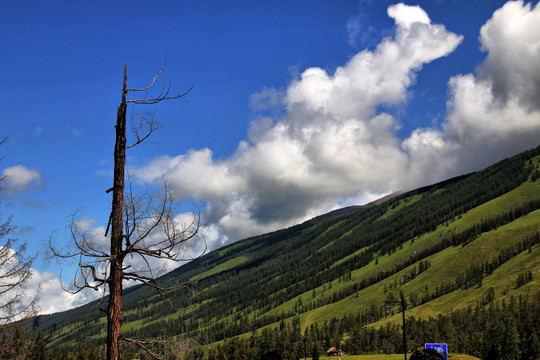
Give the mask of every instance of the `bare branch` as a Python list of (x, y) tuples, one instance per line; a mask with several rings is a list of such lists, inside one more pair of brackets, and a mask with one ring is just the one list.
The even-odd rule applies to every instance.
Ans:
[[(164, 126), (156, 120), (153, 113), (145, 112), (146, 113), (135, 114), (131, 116), (130, 126), (133, 134), (136, 138), (136, 142), (130, 145), (126, 145), (126, 149), (131, 148), (141, 143), (148, 139), (154, 132), (158, 131)], [(133, 121), (136, 118), (138, 118), (138, 122)]]
[(158, 73), (154, 76), (150, 84), (147, 86), (143, 88), (137, 89), (132, 89), (128, 88), (127, 91), (145, 91), (149, 89), (154, 86), (155, 81), (160, 75), (163, 71), (166, 65), (168, 59), (168, 55), (166, 54), (164, 62), (161, 68)]
[(99, 286), (103, 285), (106, 281), (106, 280), (107, 279), (98, 277), (97, 275), (95, 266), (91, 265), (79, 264), (81, 265), (79, 265), (81, 269), (88, 269), (90, 270), (92, 275), (93, 281), (99, 283), (96, 285), (91, 285), (87, 280), (87, 276), (82, 275), (85, 281), (85, 287), (88, 287), (93, 289), (97, 291), (99, 290)]
[[(171, 100), (180, 98), (186, 96), (192, 89), (194, 85), (192, 84), (190, 88), (186, 92), (171, 96), (168, 95), (170, 91), (170, 82), (166, 89), (165, 86), (163, 86), (159, 95), (153, 98), (148, 98), (136, 99), (126, 100), (126, 103), (145, 104), (155, 104), (160, 102), (164, 100)], [(141, 88), (125, 88), (126, 93), (133, 92), (139, 92), (146, 91), (152, 88), (155, 84), (156, 79), (161, 75), (166, 65), (168, 56), (166, 54), (164, 63), (159, 71), (153, 78), (149, 85), (145, 87)]]
[(154, 98), (150, 98), (136, 99), (126, 100), (126, 103), (130, 103), (141, 104), (147, 105), (156, 104), (164, 100), (171, 100), (181, 98), (185, 96), (193, 89), (194, 85), (193, 83), (188, 90), (182, 93), (172, 96), (168, 96), (170, 89), (170, 84), (166, 91), (163, 87), (161, 94)]
[(155, 359), (160, 360), (165, 360), (157, 354), (151, 351), (149, 348), (150, 345), (159, 345), (164, 346), (172, 344), (173, 343), (169, 341), (155, 340), (139, 340), (127, 338), (121, 338), (128, 343), (134, 344), (142, 349), (149, 355)]

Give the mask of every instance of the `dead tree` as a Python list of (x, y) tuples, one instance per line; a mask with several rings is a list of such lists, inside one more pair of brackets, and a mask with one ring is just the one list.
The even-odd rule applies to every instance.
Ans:
[[(113, 185), (106, 193), (112, 192), (112, 206), (105, 237), (101, 239), (80, 226), (80, 219), (74, 214), (69, 227), (75, 248), (72, 252), (62, 252), (51, 242), (52, 255), (61, 258), (78, 258), (79, 269), (74, 279), (73, 284), (77, 292), (85, 288), (108, 291), (108, 307), (102, 310), (107, 314), (107, 360), (121, 360), (122, 340), (138, 345), (152, 356), (157, 357), (147, 349), (147, 341), (123, 338), (121, 331), (123, 318), (122, 299), (123, 281), (134, 281), (154, 287), (161, 294), (183, 284), (175, 284), (166, 287), (156, 281), (160, 271), (155, 271), (152, 261), (159, 260), (182, 261), (189, 260), (182, 250), (186, 242), (194, 238), (200, 227), (200, 212), (195, 210), (188, 216), (178, 214), (172, 192), (164, 178), (162, 192), (158, 195), (148, 192), (141, 195), (134, 195), (129, 178), (126, 190), (126, 149), (142, 143), (162, 125), (150, 114), (142, 114), (136, 123), (132, 122), (131, 129), (135, 139), (132, 145), (127, 145), (126, 130), (126, 116), (128, 104), (156, 104), (162, 101), (183, 98), (190, 90), (174, 96), (169, 95), (170, 86), (163, 86), (158, 96), (137, 98), (135, 94), (147, 91), (154, 87), (157, 78), (162, 74), (165, 64), (146, 87), (137, 89), (127, 88), (127, 63), (125, 63), (121, 103), (117, 110), (116, 133), (114, 152), (114, 170)], [(103, 242), (105, 238), (111, 247), (106, 248)], [(142, 269), (135, 267), (134, 262), (143, 265)], [(130, 94), (134, 97), (128, 100)]]
[[(0, 324), (1, 328), (12, 321), (30, 317), (36, 314), (38, 295), (28, 298), (26, 293), (28, 281), (32, 275), (32, 271), (31, 266), (35, 258), (26, 256), (26, 243), (20, 242), (12, 236), (16, 228), (12, 223), (11, 216), (2, 222), (0, 214)], [(1, 192), (1, 184), (6, 180), (7, 176), (0, 176), (0, 194)], [(0, 139), (0, 145), (4, 144), (7, 138)]]
[[(35, 257), (26, 256), (26, 243), (20, 241), (12, 236), (16, 228), (12, 223), (12, 216), (3, 221), (0, 215), (0, 358), (4, 358), (11, 354), (9, 358), (21, 359), (28, 354), (24, 339), (20, 336), (14, 321), (26, 319), (36, 315), (38, 310), (38, 299), (39, 291), (32, 296), (27, 293), (28, 287), (28, 282), (32, 275), (31, 267)], [(1, 184), (6, 180), (7, 176), (0, 176), (0, 194), (1, 192)], [(18, 354), (12, 354), (14, 347), (18, 349)], [(7, 140), (5, 138), (0, 140), (0, 146)]]
[(0, 239), (4, 240), (0, 246), (0, 327), (5, 328), (1, 325), (9, 324), (11, 321), (34, 316), (37, 312), (37, 302), (38, 298), (37, 293), (33, 296), (27, 299), (26, 293), (28, 281), (32, 275), (31, 265), (34, 259), (25, 255), (26, 247), (26, 243), (18, 243), (17, 239), (8, 237), (14, 228), (11, 223), (11, 217), (0, 225)]

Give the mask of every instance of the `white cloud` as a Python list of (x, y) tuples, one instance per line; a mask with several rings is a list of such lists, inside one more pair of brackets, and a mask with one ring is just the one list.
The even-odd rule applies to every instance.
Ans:
[(417, 23), (430, 24), (431, 22), (426, 12), (418, 6), (410, 6), (400, 3), (389, 7), (387, 12), (390, 17), (395, 19), (397, 25), (404, 28), (409, 28)]
[(408, 165), (406, 169), (406, 174), (402, 179), (402, 188), (408, 189), (436, 182), (450, 176), (456, 175), (462, 173), (458, 170), (461, 165), (457, 163), (454, 153), (458, 150), (458, 145), (448, 140), (443, 132), (435, 129), (416, 129), (408, 138), (403, 140), (402, 147), (408, 154)]
[(40, 173), (40, 172), (34, 169), (28, 169), (27, 167), (20, 165), (16, 165), (11, 167), (3, 169), (2, 176), (6, 176), (5, 183), (1, 185), (3, 185), (2, 191), (13, 194), (13, 193), (20, 192), (28, 191), (37, 189), (43, 186), (44, 182)]
[(264, 87), (262, 91), (255, 93), (251, 95), (249, 100), (249, 104), (251, 108), (257, 111), (266, 110), (271, 110), (275, 112), (279, 112), (283, 105), (283, 92), (274, 88)]
[(488, 55), (476, 73), (456, 75), (450, 79), (447, 115), (441, 127), (415, 129), (403, 139), (398, 137), (399, 122), (389, 114), (377, 111), (381, 105), (401, 105), (407, 102), (409, 88), (414, 85), (416, 73), (426, 64), (453, 52), (463, 38), (446, 30), (443, 25), (432, 24), (426, 12), (419, 7), (398, 4), (388, 8), (388, 14), (396, 22), (395, 35), (383, 39), (374, 50), (362, 50), (332, 73), (317, 67), (309, 68), (294, 78), (285, 91), (266, 89), (250, 98), (255, 111), (285, 107), (285, 112), (276, 111), (272, 116), (262, 116), (250, 124), (249, 141), (241, 141), (232, 157), (217, 162), (209, 149), (193, 150), (184, 155), (158, 158), (140, 169), (139, 179), (146, 182), (155, 182), (164, 174), (171, 180), (177, 194), (207, 202), (207, 219), (211, 224), (211, 238), (215, 245), (289, 226), (338, 207), (366, 202), (399, 189), (418, 187), (481, 168), (504, 157), (537, 145), (540, 137), (540, 67), (540, 8), (519, 1), (506, 3), (480, 30), (481, 47)]
[[(16, 286), (10, 287), (4, 286), (0, 298), (3, 304), (7, 303), (9, 299), (17, 299), (21, 301), (16, 304), (14, 311), (16, 313), (15, 320), (33, 314), (34, 307), (30, 305), (35, 304), (40, 314), (46, 314), (70, 309), (95, 299), (99, 296), (93, 291), (84, 291), (77, 294), (71, 294), (63, 290), (57, 275), (49, 272), (41, 273), (35, 269), (29, 268), (30, 276), (27, 281)], [(10, 248), (4, 247), (0, 247), (4, 260), (9, 259), (0, 269), (4, 285), (12, 280), (17, 283), (21, 274), (15, 275), (6, 273), (12, 270), (11, 266), (15, 266), (19, 263), (15, 251)], [(1, 309), (0, 313), (3, 316), (10, 314), (5, 309)], [(38, 302), (34, 303), (37, 296)]]
[[(60, 269), (66, 269), (60, 275), (49, 272), (40, 273), (36, 270), (32, 270), (33, 275), (29, 282), (26, 296), (29, 300), (34, 297), (40, 288), (39, 308), (41, 315), (70, 309), (97, 299), (108, 293), (108, 289), (101, 286), (96, 290), (89, 288), (79, 289), (85, 282), (80, 272), (79, 263), (88, 264), (95, 266), (97, 275), (107, 273), (107, 259), (99, 257), (80, 257), (76, 255), (70, 258), (60, 259), (55, 258)], [(125, 258), (123, 264), (128, 272), (135, 273), (145, 276), (157, 277), (180, 266), (188, 260), (201, 255), (205, 251), (207, 241), (214, 248), (221, 245), (213, 243), (220, 240), (214, 227), (210, 226), (202, 228), (196, 237), (179, 245), (172, 251), (178, 254), (178, 261), (170, 260), (148, 256), (144, 259), (136, 253)], [(78, 239), (84, 238), (84, 248), (90, 252), (108, 254), (110, 246), (110, 236), (104, 237), (105, 227), (100, 225), (93, 219), (75, 219), (74, 227), (75, 235)], [(137, 246), (152, 249), (163, 246), (165, 237), (163, 228), (157, 227), (150, 232)], [(187, 237), (193, 234), (193, 224), (196, 219), (192, 213), (182, 213), (175, 216), (174, 223), (178, 232), (184, 232)], [(71, 234), (58, 233), (57, 238), (68, 239), (66, 243), (54, 244), (57, 249), (61, 248), (66, 253), (76, 254), (78, 250), (71, 241)], [(130, 280), (125, 280), (123, 286), (128, 287), (141, 283)], [(148, 230), (147, 224), (141, 224), (140, 231)], [(134, 237), (142, 234), (134, 232), (130, 241), (135, 241)], [(148, 222), (152, 220), (139, 218), (140, 222)]]
[(107, 252), (110, 247), (110, 236), (105, 236), (105, 232), (106, 230), (104, 226), (97, 226), (95, 225), (97, 221), (95, 219), (86, 218), (75, 220), (74, 228), (77, 232), (85, 237), (85, 243), (93, 249), (99, 251)]
[(207, 218), (220, 233), (221, 242), (258, 234), (294, 224), (332, 209), (338, 205), (349, 204), (351, 199), (370, 201), (373, 197), (399, 188), (406, 174), (409, 159), (395, 133), (400, 124), (389, 114), (375, 112), (378, 105), (385, 104), (402, 104), (407, 98), (407, 90), (414, 82), (415, 74), (424, 64), (451, 53), (463, 38), (450, 32), (441, 25), (433, 25), (422, 9), (400, 4), (389, 8), (389, 15), (396, 20), (396, 33), (394, 37), (387, 37), (372, 51), (361, 51), (332, 73), (316, 67), (307, 69), (292, 81), (285, 92), (265, 88), (250, 99), (256, 110), (274, 108), (285, 105), (287, 111), (278, 117), (263, 117), (253, 122), (249, 131), (249, 141), (241, 142), (233, 156), (225, 160), (215, 162), (209, 149), (193, 150), (184, 156), (158, 158), (135, 172), (140, 180), (147, 182), (157, 182), (164, 173), (179, 194), (207, 202)]
[(361, 40), (359, 40), (359, 35), (361, 34), (363, 26), (362, 18), (360, 16), (356, 16), (349, 19), (346, 25), (348, 36), (348, 42), (349, 46), (353, 47), (357, 47), (357, 43)]
[(455, 151), (451, 154), (464, 171), (470, 171), (489, 164), (505, 156), (537, 146), (540, 135), (540, 51), (540, 8), (538, 4), (534, 7), (521, 1), (507, 3), (493, 14), (480, 31), (480, 40), (483, 50), (488, 52), (486, 60), (478, 69), (478, 74), (457, 75), (449, 80), (450, 94), (447, 118), (443, 125), (443, 130), (446, 141), (456, 144)]
[(220, 163), (212, 160), (212, 152), (209, 148), (200, 150), (191, 150), (188, 154), (174, 157), (163, 156), (140, 168), (133, 170), (133, 173), (140, 181), (160, 183), (164, 174), (168, 179), (179, 197), (183, 197), (199, 198), (203, 197), (210, 198), (218, 198), (226, 195), (233, 191), (244, 188), (244, 181), (240, 175), (231, 171), (232, 169), (225, 163)]
[(451, 53), (463, 39), (461, 37), (446, 31), (442, 25), (431, 25), (427, 16), (423, 17), (416, 13), (425, 13), (415, 6), (410, 12), (402, 10), (410, 8), (401, 4), (389, 8), (389, 15), (395, 19), (397, 25), (395, 38), (385, 38), (374, 51), (364, 50), (357, 54), (344, 66), (337, 69), (333, 75), (320, 68), (310, 68), (303, 72), (300, 79), (293, 82), (287, 90), (287, 100), (289, 112), (300, 106), (306, 111), (317, 112), (343, 117), (355, 117), (359, 122), (373, 116), (376, 106), (383, 104), (398, 104), (406, 99), (406, 89), (414, 82), (415, 74), (424, 64)]
[(481, 28), (480, 37), (482, 49), (489, 53), (479, 72), (479, 78), (488, 81), (491, 85), (494, 97), (505, 102), (513, 98), (519, 101), (520, 105), (527, 109), (534, 110), (540, 110), (540, 64), (538, 60), (540, 52), (540, 8), (537, 3), (533, 10), (531, 2), (524, 5), (523, 1), (513, 1), (507, 3), (493, 14), (492, 18)]
[[(40, 288), (39, 305), (39, 314), (49, 314), (71, 309), (99, 298), (103, 293), (92, 290), (86, 289), (76, 294), (70, 293), (64, 290), (57, 275), (49, 272), (41, 273), (33, 269), (33, 275), (28, 284), (29, 286), (27, 293), (27, 298), (33, 298)], [(69, 284), (64, 284), (64, 288), (69, 288)]]

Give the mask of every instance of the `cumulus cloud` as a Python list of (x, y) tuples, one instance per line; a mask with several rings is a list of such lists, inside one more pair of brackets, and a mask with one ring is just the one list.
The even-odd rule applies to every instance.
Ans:
[[(540, 92), (540, 7), (517, 1), (507, 3), (493, 14), (480, 31), (481, 50), (488, 52), (486, 59), (478, 68), (477, 73), (456, 75), (449, 80), (450, 97), (448, 101), (447, 117), (440, 130), (426, 129), (418, 129), (403, 143), (414, 160), (420, 156), (427, 167), (439, 161), (438, 170), (445, 174), (473, 171), (509, 155), (537, 146), (540, 135), (540, 106), (538, 100)], [(416, 167), (422, 170), (423, 166), (415, 162)]]
[[(212, 226), (216, 246), (225, 242), (291, 225), (329, 210), (358, 201), (367, 202), (376, 197), (399, 188), (407, 173), (408, 155), (401, 147), (401, 140), (394, 135), (400, 124), (390, 114), (376, 112), (380, 104), (399, 105), (407, 100), (407, 89), (415, 82), (415, 75), (425, 64), (451, 53), (462, 42), (462, 37), (447, 31), (442, 25), (432, 24), (427, 14), (420, 8), (399, 4), (388, 9), (388, 14), (396, 22), (395, 35), (384, 39), (373, 51), (363, 50), (351, 58), (348, 62), (331, 73), (321, 68), (308, 68), (292, 81), (284, 92), (267, 88), (251, 97), (251, 103), (255, 110), (284, 107), (286, 112), (272, 116), (264, 116), (251, 122), (248, 140), (241, 142), (236, 151), (230, 158), (220, 161), (213, 160), (211, 149), (192, 150), (185, 155), (161, 157), (135, 171), (140, 181), (147, 182), (159, 181), (163, 174), (170, 180), (177, 194), (207, 201), (207, 217)], [(352, 21), (349, 30), (355, 35)]]
[(380, 111), (381, 105), (388, 107), (406, 104), (408, 93), (423, 65), (452, 53), (463, 39), (439, 24), (432, 24), (428, 14), (421, 7), (399, 4), (388, 7), (388, 15), (395, 20), (395, 35), (383, 39), (373, 50), (362, 50), (333, 72), (316, 67), (308, 68), (294, 78), (285, 90), (264, 89), (250, 98), (254, 110), (283, 109), (272, 114), (265, 113), (251, 123), (247, 140), (240, 142), (235, 153), (227, 159), (215, 160), (210, 149), (192, 150), (185, 155), (160, 157), (137, 170), (138, 180), (149, 183), (159, 181), (163, 175), (170, 180), (177, 195), (206, 202), (210, 249), (227, 242), (289, 226), (341, 206), (364, 203), (399, 189), (413, 188), (478, 169), (504, 157), (537, 145), (540, 134), (539, 96), (540, 90), (540, 8), (518, 1), (506, 3), (480, 30), (481, 49), (488, 54), (476, 73), (457, 75), (448, 80), (449, 96), (446, 116), (441, 126), (416, 129), (403, 138), (398, 137), (399, 121), (389, 114)]
[[(357, 54), (344, 66), (338, 68), (333, 75), (320, 68), (311, 68), (304, 71), (299, 79), (293, 82), (288, 88), (287, 97), (289, 111), (294, 111), (296, 107), (302, 107), (309, 112), (317, 112), (336, 117), (353, 117), (357, 120), (363, 122), (373, 117), (377, 106), (384, 104), (396, 105), (406, 100), (406, 90), (414, 81), (416, 73), (423, 65), (452, 52), (462, 40), (462, 37), (447, 31), (444, 26), (431, 24), (428, 15), (420, 8), (399, 4), (388, 8), (388, 15), (396, 21), (396, 36), (384, 38), (374, 51), (364, 50)], [(326, 121), (326, 117), (320, 120)]]
[(29, 169), (26, 167), (21, 165), (17, 165), (3, 169), (2, 176), (6, 176), (3, 186), (2, 191), (6, 192), (9, 194), (34, 190), (39, 188), (43, 186), (44, 182), (40, 173), (40, 172), (34, 169)]
[[(227, 163), (214, 161), (212, 158), (212, 151), (208, 148), (200, 150), (191, 150), (188, 154), (174, 157), (164, 156), (156, 159), (145, 166), (133, 170), (133, 174), (140, 180), (147, 182), (161, 182), (163, 174), (175, 188), (177, 197), (206, 198), (213, 199), (228, 195), (232, 192), (244, 189), (242, 175), (234, 172)], [(205, 181), (199, 181), (193, 178), (193, 174), (197, 174), (197, 178)]]
[(514, 100), (528, 110), (540, 110), (540, 63), (539, 59), (540, 49), (540, 9), (537, 4), (533, 10), (531, 2), (524, 5), (523, 1), (509, 2), (493, 14), (493, 17), (480, 29), (480, 38), (482, 49), (489, 53), (479, 72), (479, 79), (490, 83), (494, 99), (499, 100), (503, 103)]
[(262, 91), (252, 94), (249, 99), (249, 104), (251, 108), (257, 111), (267, 110), (271, 110), (275, 112), (279, 112), (283, 105), (283, 91), (277, 90), (279, 89), (265, 87)]
[[(25, 261), (17, 258), (18, 254), (11, 248), (7, 247), (0, 247), (0, 250), (5, 261), (0, 269), (0, 273), (2, 278), (3, 288), (0, 298), (3, 305), (11, 300), (16, 300), (15, 309), (5, 308), (0, 309), (0, 316), (15, 316), (10, 320), (18, 320), (27, 316), (32, 315), (34, 310), (38, 310), (42, 314), (46, 314), (66, 310), (85, 303), (97, 298), (97, 295), (93, 292), (83, 292), (76, 294), (70, 294), (64, 290), (57, 275), (52, 273), (47, 272), (41, 273), (35, 269), (29, 268), (30, 277), (23, 283), (18, 283), (21, 274), (15, 274), (11, 273), (12, 267), (17, 267), (20, 261)], [(4, 286), (11, 283), (19, 285), (11, 286)], [(70, 285), (64, 284), (65, 289)]]
[(404, 28), (408, 28), (418, 23), (430, 24), (430, 20), (429, 17), (423, 9), (418, 6), (409, 6), (402, 3), (392, 6), (388, 7), (388, 14), (390, 17), (395, 19), (397, 25)]
[(64, 290), (70, 288), (69, 284), (62, 285), (57, 275), (50, 272), (45, 272), (41, 273), (37, 270), (33, 270), (32, 276), (28, 284), (28, 289), (25, 295), (28, 299), (32, 299), (39, 291), (39, 296), (38, 305), (40, 314), (48, 314), (68, 310), (78, 306), (82, 305), (99, 298), (102, 294), (93, 290), (87, 289), (76, 294), (71, 293)]
[(93, 249), (100, 251), (107, 252), (110, 247), (110, 236), (105, 236), (106, 230), (104, 226), (96, 226), (97, 222), (95, 219), (87, 218), (75, 220), (74, 229), (77, 233), (82, 235), (85, 239), (85, 243)]

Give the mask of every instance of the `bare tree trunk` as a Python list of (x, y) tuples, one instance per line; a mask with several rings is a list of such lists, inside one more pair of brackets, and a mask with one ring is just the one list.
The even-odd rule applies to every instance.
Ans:
[[(116, 135), (114, 154), (114, 166), (113, 187), (105, 192), (113, 192), (111, 213), (105, 233), (107, 237), (110, 228), (110, 249), (92, 246), (91, 241), (93, 236), (80, 229), (75, 216), (69, 227), (70, 235), (74, 241), (75, 251), (61, 251), (49, 238), (49, 245), (53, 256), (62, 259), (78, 258), (79, 270), (74, 277), (73, 284), (76, 290), (71, 293), (76, 293), (86, 288), (97, 290), (104, 285), (109, 291), (109, 306), (104, 310), (107, 314), (107, 360), (122, 360), (122, 341), (137, 345), (154, 358), (160, 358), (147, 348), (150, 342), (124, 338), (121, 331), (123, 322), (122, 291), (123, 279), (139, 282), (155, 288), (163, 296), (164, 292), (177, 288), (184, 284), (178, 283), (168, 287), (158, 285), (157, 278), (160, 272), (155, 273), (147, 258), (180, 262), (187, 259), (181, 256), (181, 248), (185, 242), (195, 237), (200, 227), (200, 213), (193, 213), (193, 223), (176, 224), (174, 199), (165, 183), (163, 197), (134, 197), (132, 193), (124, 194), (125, 180), (126, 150), (143, 142), (162, 125), (151, 114), (141, 116), (137, 124), (131, 123), (131, 130), (136, 139), (133, 144), (127, 146), (126, 121), (127, 104), (156, 104), (164, 100), (170, 100), (183, 97), (191, 90), (169, 97), (170, 86), (164, 86), (157, 97), (127, 99), (129, 92), (145, 92), (152, 88), (165, 67), (166, 60), (162, 68), (153, 78), (148, 86), (136, 89), (127, 88), (127, 63), (125, 63), (121, 103), (117, 110)], [(126, 271), (124, 261), (127, 255), (139, 257), (148, 268), (146, 273)], [(154, 239), (148, 239), (151, 234), (159, 235)], [(153, 345), (162, 342), (152, 341)]]
[(126, 110), (127, 106), (126, 102), (127, 88), (127, 62), (124, 71), (124, 76), (122, 94), (122, 101), (117, 111), (116, 138), (114, 153), (114, 176), (111, 221), (111, 260), (109, 284), (108, 326), (107, 349), (107, 360), (121, 360), (121, 337), (122, 315), (122, 296), (123, 262), (124, 256), (122, 247), (124, 234), (123, 233), (123, 216), (124, 194), (125, 167), (126, 155)]

